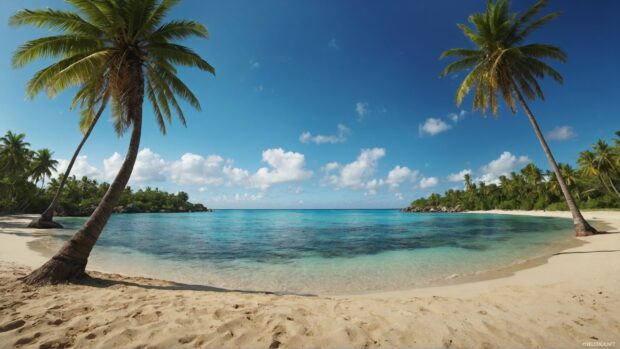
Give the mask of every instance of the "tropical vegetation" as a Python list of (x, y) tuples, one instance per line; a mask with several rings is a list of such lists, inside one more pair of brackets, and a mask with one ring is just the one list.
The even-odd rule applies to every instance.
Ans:
[(156, 121), (163, 134), (167, 131), (166, 122), (171, 122), (173, 112), (185, 126), (185, 118), (177, 98), (182, 99), (196, 109), (200, 109), (199, 101), (177, 74), (177, 66), (193, 67), (214, 74), (214, 68), (194, 51), (177, 41), (191, 37), (208, 38), (206, 26), (191, 20), (163, 21), (179, 0), (66, 0), (76, 12), (50, 9), (20, 10), (11, 17), (10, 24), (17, 26), (28, 25), (48, 29), (58, 34), (28, 41), (17, 49), (12, 62), (15, 67), (22, 67), (38, 59), (55, 60), (52, 64), (37, 72), (27, 84), (27, 94), (32, 97), (43, 91), (53, 96), (69, 88), (76, 88), (73, 103), (81, 106), (83, 110), (82, 125), (93, 125), (94, 110), (110, 104), (114, 124), (117, 134), (121, 136), (130, 130), (129, 146), (122, 166), (92, 214), (82, 227), (51, 259), (24, 279), (27, 284), (39, 284), (65, 282), (84, 277), (89, 256), (110, 216), (121, 197), (132, 173), (139, 149), (142, 129), (143, 103), (145, 96), (151, 104)]
[(462, 32), (473, 44), (475, 48), (453, 48), (442, 53), (441, 58), (458, 57), (457, 61), (450, 63), (440, 75), (445, 76), (459, 72), (468, 72), (456, 92), (456, 102), (459, 106), (467, 94), (473, 89), (473, 109), (485, 112), (490, 109), (494, 117), (498, 115), (500, 95), (512, 113), (516, 113), (518, 102), (526, 114), (543, 149), (550, 163), (560, 189), (572, 216), (577, 236), (587, 236), (597, 232), (583, 217), (551, 151), (526, 100), (544, 99), (544, 94), (538, 80), (548, 76), (561, 84), (564, 80), (558, 72), (544, 61), (551, 60), (566, 62), (567, 56), (559, 47), (549, 44), (531, 43), (526, 45), (525, 41), (532, 32), (560, 15), (557, 11), (535, 18), (547, 4), (547, 0), (540, 0), (521, 14), (510, 12), (510, 0), (488, 1), (484, 12), (472, 14), (467, 18), (471, 25), (457, 24)]
[(40, 199), (41, 188), (53, 173), (57, 169), (58, 161), (52, 158), (53, 154), (49, 149), (32, 150), (29, 143), (25, 139), (25, 134), (18, 134), (8, 131), (0, 140), (0, 212), (22, 212), (33, 208)]
[[(46, 209), (47, 205), (57, 192), (61, 182), (65, 177), (62, 173), (56, 174), (58, 167), (58, 161), (52, 158), (53, 153), (47, 149), (35, 151), (31, 149), (23, 134), (16, 134), (9, 131), (0, 140), (0, 213), (39, 213)], [(147, 187), (135, 191), (130, 187), (126, 187), (114, 209), (115, 212), (124, 213), (151, 212), (175, 212), (204, 211), (208, 210), (204, 205), (190, 203), (186, 192), (170, 193), (154, 188)], [(71, 175), (66, 181), (65, 188), (59, 198), (55, 214), (65, 216), (88, 216), (92, 213), (101, 199), (109, 188), (110, 184), (85, 177), (79, 179)]]
[[(519, 171), (500, 176), (496, 181), (489, 183), (473, 180), (469, 173), (463, 177), (464, 189), (449, 189), (442, 195), (434, 193), (427, 197), (412, 201), (409, 211), (443, 210), (480, 210), (499, 209), (514, 210), (568, 210), (567, 205), (556, 177), (552, 171), (544, 171), (530, 162)], [(602, 139), (593, 144), (591, 150), (584, 150), (579, 155), (576, 169), (568, 164), (557, 164), (572, 196), (580, 207), (588, 209), (614, 208), (620, 210), (620, 195), (616, 189), (620, 184), (620, 131), (618, 131), (611, 145)]]

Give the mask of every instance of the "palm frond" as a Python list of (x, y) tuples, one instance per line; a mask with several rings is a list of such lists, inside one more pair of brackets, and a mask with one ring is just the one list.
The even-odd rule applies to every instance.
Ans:
[(99, 40), (77, 35), (60, 35), (41, 38), (29, 41), (19, 47), (12, 57), (12, 65), (17, 68), (20, 68), (36, 59), (41, 58), (67, 57), (87, 53), (101, 48), (104, 44)]

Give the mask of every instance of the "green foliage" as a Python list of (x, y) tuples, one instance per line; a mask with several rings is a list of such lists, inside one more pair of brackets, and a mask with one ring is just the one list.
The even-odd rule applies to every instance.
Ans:
[(71, 108), (80, 105), (82, 117), (80, 124), (83, 131), (91, 123), (96, 106), (105, 107), (110, 102), (116, 131), (120, 135), (132, 124), (134, 111), (130, 111), (130, 105), (138, 91), (141, 97), (144, 92), (152, 106), (156, 120), (162, 132), (166, 134), (166, 122), (170, 122), (174, 112), (184, 126), (185, 119), (177, 97), (200, 111), (200, 104), (193, 93), (177, 75), (177, 66), (194, 67), (215, 75), (215, 69), (195, 52), (187, 47), (177, 44), (176, 41), (194, 37), (207, 38), (209, 33), (204, 25), (190, 20), (163, 21), (179, 0), (138, 0), (126, 1), (104, 0), (94, 1), (66, 0), (76, 12), (50, 9), (20, 10), (9, 19), (12, 26), (32, 26), (46, 29), (59, 34), (31, 40), (20, 46), (13, 55), (12, 66), (20, 68), (39, 59), (52, 59), (53, 63), (37, 72), (27, 84), (27, 95), (32, 98), (44, 90), (52, 97), (64, 90), (77, 87)]
[[(32, 151), (23, 134), (15, 134), (8, 130), (5, 136), (0, 138), (0, 213), (39, 213), (43, 211), (52, 199), (60, 183), (58, 179), (62, 175), (52, 178), (53, 173), (56, 172), (58, 161), (52, 158), (53, 152), (47, 149)], [(174, 194), (150, 188), (142, 189), (135, 192), (128, 186), (124, 191), (117, 207), (132, 207), (134, 211), (145, 212), (156, 212), (197, 211), (204, 210), (203, 205), (190, 203), (188, 194), (184, 192)], [(79, 179), (74, 176), (68, 179), (60, 198), (59, 209), (62, 213), (69, 215), (87, 215), (92, 212), (108, 189), (110, 185), (85, 177)], [(45, 185), (47, 178), (49, 182)]]
[[(440, 206), (454, 208), (459, 207), (466, 210), (511, 209), (530, 210), (568, 210), (568, 206), (562, 195), (557, 179), (552, 171), (543, 171), (531, 163), (521, 169), (519, 173), (512, 173), (508, 176), (500, 176), (497, 184), (475, 183), (468, 173), (463, 177), (464, 189), (460, 190), (449, 189), (441, 196), (435, 192), (426, 198), (417, 199), (411, 203), (411, 208), (422, 209)], [(611, 208), (620, 209), (620, 195), (616, 189), (620, 184), (620, 131), (618, 131), (611, 147), (603, 139), (592, 145), (592, 149), (581, 152), (578, 161), (578, 170), (573, 169), (569, 164), (559, 164), (561, 174), (580, 207), (584, 209), (592, 209)]]
[(530, 33), (547, 22), (558, 17), (559, 13), (555, 12), (542, 16), (537, 19), (533, 18), (547, 5), (547, 0), (540, 0), (522, 14), (510, 13), (510, 0), (488, 1), (484, 12), (472, 14), (468, 18), (469, 24), (457, 24), (459, 28), (475, 48), (453, 48), (442, 53), (440, 58), (457, 57), (456, 61), (448, 64), (440, 76), (445, 76), (463, 71), (467, 72), (456, 94), (456, 102), (458, 106), (470, 91), (474, 91), (473, 109), (485, 111), (490, 108), (493, 115), (497, 116), (499, 105), (499, 95), (504, 100), (512, 112), (516, 112), (516, 96), (524, 96), (530, 100), (537, 98), (544, 99), (544, 94), (538, 82), (542, 77), (549, 76), (561, 84), (563, 80), (561, 75), (544, 61), (550, 59), (566, 63), (567, 55), (558, 47), (547, 44), (524, 44), (523, 42)]
[(55, 170), (58, 162), (52, 158), (53, 153), (47, 149), (43, 149), (36, 151), (30, 150), (30, 144), (26, 142), (24, 134), (16, 134), (9, 131), (0, 139), (0, 212), (14, 212), (23, 211), (36, 204), (41, 190), (37, 186), (37, 182), (43, 185), (46, 179), (50, 177)]

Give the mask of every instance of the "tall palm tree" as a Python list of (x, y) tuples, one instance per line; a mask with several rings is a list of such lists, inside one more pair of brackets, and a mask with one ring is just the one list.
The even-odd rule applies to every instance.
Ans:
[(580, 153), (577, 161), (580, 168), (580, 172), (587, 177), (597, 177), (601, 183), (608, 193), (612, 193), (612, 191), (604, 180), (598, 168), (598, 163), (595, 155), (592, 151), (586, 150)]
[(613, 176), (618, 174), (618, 170), (616, 167), (616, 161), (614, 157), (613, 150), (609, 146), (604, 140), (600, 139), (593, 147), (596, 157), (597, 169), (602, 179), (606, 179), (617, 196), (620, 197), (620, 194), (617, 189), (613, 181)]
[(459, 59), (446, 67), (441, 75), (445, 76), (464, 70), (469, 70), (456, 93), (456, 102), (459, 106), (465, 96), (474, 88), (473, 109), (485, 112), (490, 109), (493, 115), (497, 116), (500, 95), (513, 113), (517, 112), (517, 100), (528, 117), (531, 124), (552, 167), (572, 215), (577, 237), (589, 235), (597, 232), (583, 217), (561, 175), (559, 168), (525, 99), (545, 98), (537, 79), (547, 75), (561, 83), (563, 80), (562, 75), (542, 60), (551, 58), (565, 63), (567, 56), (559, 47), (547, 44), (523, 44), (529, 34), (546, 23), (558, 17), (560, 13), (554, 12), (543, 16), (537, 19), (533, 18), (547, 5), (547, 0), (540, 0), (522, 14), (510, 13), (510, 0), (488, 0), (485, 12), (472, 14), (468, 19), (473, 27), (463, 24), (457, 24), (467, 38), (476, 46), (472, 49), (464, 48), (450, 49), (442, 53), (441, 58), (458, 57)]
[(78, 86), (74, 100), (86, 105), (86, 110), (95, 110), (94, 105), (109, 102), (112, 110), (115, 129), (119, 136), (131, 128), (131, 137), (126, 155), (119, 172), (93, 213), (81, 228), (61, 248), (48, 262), (24, 278), (24, 283), (35, 284), (67, 282), (85, 276), (85, 269), (90, 253), (109, 218), (131, 175), (139, 149), (142, 127), (142, 111), (145, 94), (152, 106), (155, 118), (162, 132), (166, 133), (166, 120), (170, 121), (174, 111), (185, 126), (185, 118), (176, 98), (182, 98), (195, 108), (200, 110), (200, 104), (192, 92), (177, 75), (176, 65), (196, 68), (214, 74), (214, 68), (194, 51), (174, 41), (194, 36), (204, 38), (208, 36), (207, 29), (200, 23), (189, 20), (175, 20), (164, 22), (165, 17), (178, 0), (67, 0), (77, 11), (71, 12), (48, 9), (42, 10), (21, 10), (11, 17), (11, 24), (51, 28), (63, 34), (32, 40), (19, 47), (13, 58), (13, 65), (20, 67), (38, 58), (58, 58), (58, 61), (36, 73), (27, 86), (28, 95), (33, 96), (45, 89), (52, 96), (70, 87)]
[(56, 171), (58, 161), (52, 158), (53, 154), (50, 150), (45, 148), (35, 152), (34, 157), (32, 164), (31, 175), (32, 180), (36, 183), (41, 182), (43, 187), (45, 183), (45, 179), (52, 177), (52, 172)]

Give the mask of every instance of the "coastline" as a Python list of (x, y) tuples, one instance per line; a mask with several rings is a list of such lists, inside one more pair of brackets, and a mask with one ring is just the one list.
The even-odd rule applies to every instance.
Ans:
[[(205, 286), (179, 284), (165, 281), (94, 272), (95, 280), (85, 285), (62, 285), (36, 289), (22, 285), (14, 279), (47, 260), (28, 246), (45, 234), (33, 229), (17, 228), (13, 218), (0, 217), (0, 293), (0, 346), (38, 347), (43, 344), (72, 347), (147, 345), (157, 347), (385, 347), (535, 347), (544, 346), (581, 347), (586, 343), (599, 342), (608, 347), (620, 345), (620, 241), (620, 233), (577, 238), (582, 244), (562, 251), (542, 260), (524, 263), (502, 275), (469, 282), (400, 291), (338, 296), (300, 296), (218, 290)], [(614, 232), (620, 232), (620, 211), (594, 211), (583, 213), (586, 218)], [(484, 211), (483, 213), (528, 215), (568, 218), (571, 213), (552, 211)]]

